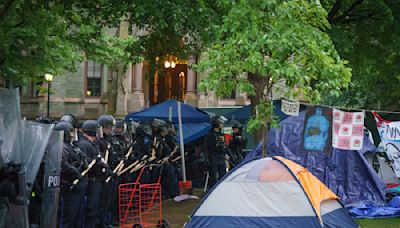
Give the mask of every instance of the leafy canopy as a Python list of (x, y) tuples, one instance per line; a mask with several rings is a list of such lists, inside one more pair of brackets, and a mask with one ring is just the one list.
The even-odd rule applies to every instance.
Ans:
[(110, 65), (118, 63), (123, 63), (139, 61), (141, 56), (137, 54), (141, 50), (138, 40), (132, 37), (121, 39), (112, 34), (108, 34), (99, 20), (100, 17), (90, 13), (89, 9), (81, 5), (79, 1), (55, 1), (51, 0), (39, 1), (7, 0), (5, 4), (0, 5), (0, 51), (0, 75), (17, 84), (22, 84), (32, 79), (43, 80), (44, 73), (51, 73), (58, 76), (65, 71), (75, 71), (77, 64), (87, 58), (93, 59), (102, 63)]
[(389, 109), (387, 110), (399, 109), (400, 92), (398, 88), (400, 76), (400, 2), (396, 0), (366, 0), (362, 1), (346, 0), (325, 0), (322, 5), (330, 12), (328, 17), (333, 27), (328, 31), (341, 57), (345, 58), (349, 60), (349, 65), (352, 69), (352, 82), (348, 89), (344, 91), (343, 95), (338, 98), (334, 97), (324, 97), (324, 102), (333, 105), (345, 106), (358, 108), (379, 109)]
[(201, 71), (207, 71), (208, 76), (201, 82), (201, 89), (214, 90), (220, 96), (225, 96), (231, 93), (236, 87), (252, 96), (252, 105), (257, 105), (256, 112), (249, 124), (250, 130), (256, 129), (262, 126), (266, 127), (272, 121), (271, 116), (272, 111), (270, 100), (273, 85), (284, 90), (286, 98), (296, 98), (301, 94), (307, 97), (310, 101), (317, 102), (321, 100), (321, 94), (329, 93), (338, 97), (341, 89), (348, 86), (351, 76), (351, 70), (346, 67), (347, 61), (341, 59), (336, 50), (329, 36), (326, 32), (329, 27), (326, 10), (316, 1), (296, 0), (277, 1), (271, 0), (242, 0), (238, 1), (225, 1), (224, 7), (230, 10), (223, 18), (223, 23), (215, 28), (215, 40), (205, 52), (201, 61), (197, 67)]

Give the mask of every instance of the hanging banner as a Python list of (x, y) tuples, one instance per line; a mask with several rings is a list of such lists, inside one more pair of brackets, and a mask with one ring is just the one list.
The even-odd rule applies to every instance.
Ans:
[(386, 152), (388, 158), (391, 162), (391, 165), (397, 177), (400, 178), (400, 121), (396, 121), (394, 122), (383, 120), (378, 114), (374, 112), (373, 114), (375, 117), (376, 122), (378, 131), (381, 138), (381, 141)]
[(330, 154), (332, 145), (332, 109), (323, 107), (308, 107), (305, 118), (303, 138), (303, 146), (304, 150), (310, 151), (314, 151), (325, 152), (326, 154)]
[(284, 114), (292, 116), (298, 116), (299, 114), (300, 107), (300, 103), (298, 102), (294, 102), (285, 100), (281, 100), (281, 110)]
[(361, 150), (363, 146), (364, 128), (364, 112), (345, 112), (337, 109), (333, 109), (333, 125), (332, 146), (335, 148), (347, 150)]

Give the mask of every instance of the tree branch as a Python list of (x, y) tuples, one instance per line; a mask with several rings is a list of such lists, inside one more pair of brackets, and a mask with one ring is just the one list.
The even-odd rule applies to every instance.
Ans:
[[(343, 21), (348, 21), (344, 23), (347, 23), (349, 20), (349, 16), (350, 18), (353, 14), (354, 9), (359, 5), (365, 1), (363, 0), (356, 0), (342, 15), (334, 18), (332, 22), (333, 23), (343, 23)], [(352, 21), (354, 21), (353, 19)]]
[(367, 19), (375, 19), (377, 18), (373, 18), (374, 12), (372, 12), (366, 15), (354, 15), (351, 17), (341, 20), (340, 23), (343, 24), (359, 21), (361, 21)]
[(328, 19), (329, 23), (333, 23), (335, 17), (338, 12), (342, 6), (343, 0), (336, 0), (336, 1), (332, 8), (328, 14)]
[(5, 16), (7, 12), (11, 7), (15, 1), (16, 0), (4, 0), (3, 5), (2, 9), (1, 7), (0, 10), (0, 20), (2, 20)]

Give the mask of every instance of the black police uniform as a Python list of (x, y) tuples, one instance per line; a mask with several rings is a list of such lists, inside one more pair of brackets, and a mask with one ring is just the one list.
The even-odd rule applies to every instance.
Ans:
[[(97, 161), (95, 166), (88, 172), (88, 184), (86, 193), (87, 199), (86, 203), (85, 224), (85, 228), (89, 228), (94, 227), (99, 223), (99, 205), (100, 199), (101, 189), (102, 167), (99, 161)], [(98, 160), (100, 153), (96, 147), (96, 145), (83, 135), (82, 135), (80, 139), (77, 144), (82, 151), (84, 152), (89, 159), (90, 162), (96, 159)]]
[[(76, 146), (68, 142), (64, 143), (62, 158), (61, 185), (61, 202), (62, 206), (61, 221), (61, 227), (65, 228), (72, 227), (82, 227), (83, 224), (80, 224), (80, 208), (82, 208), (84, 204), (84, 198), (86, 190), (88, 184), (87, 177), (81, 177), (81, 172), (86, 168), (88, 164), (86, 155)], [(72, 183), (75, 179), (79, 179), (79, 183), (72, 188), (70, 188)]]
[(241, 132), (237, 132), (236, 134), (235, 131), (232, 135), (232, 139), (229, 143), (228, 145), (230, 152), (229, 156), (230, 156), (231, 163), (235, 166), (239, 164), (243, 159), (243, 150), (246, 146), (247, 142), (247, 140), (243, 137)]
[(208, 153), (210, 164), (210, 171), (209, 169), (210, 177), (210, 185), (211, 187), (216, 183), (218, 179), (222, 178), (226, 173), (225, 155), (227, 151), (227, 149), (224, 138), (224, 134), (221, 132), (216, 132), (213, 130), (211, 130), (206, 137), (205, 142), (205, 148)]
[[(163, 164), (162, 176), (161, 180), (163, 188), (162, 188), (164, 196), (173, 198), (174, 197), (178, 195), (179, 195), (178, 177), (176, 174), (176, 170), (174, 165), (168, 162), (167, 162)], [(162, 137), (164, 136), (159, 135), (157, 138), (160, 142), (160, 148), (162, 153), (161, 154), (160, 159), (170, 156), (171, 153), (173, 149), (168, 146), (168, 140), (166, 136)]]

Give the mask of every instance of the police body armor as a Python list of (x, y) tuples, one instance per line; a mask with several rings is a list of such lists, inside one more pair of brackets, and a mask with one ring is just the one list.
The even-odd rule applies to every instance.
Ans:
[[(61, 189), (64, 191), (70, 188), (72, 182), (76, 179), (80, 177), (80, 173), (87, 168), (88, 164), (88, 157), (81, 151), (79, 147), (68, 143), (64, 143), (63, 157), (61, 177)], [(68, 166), (73, 166), (71, 167)]]

